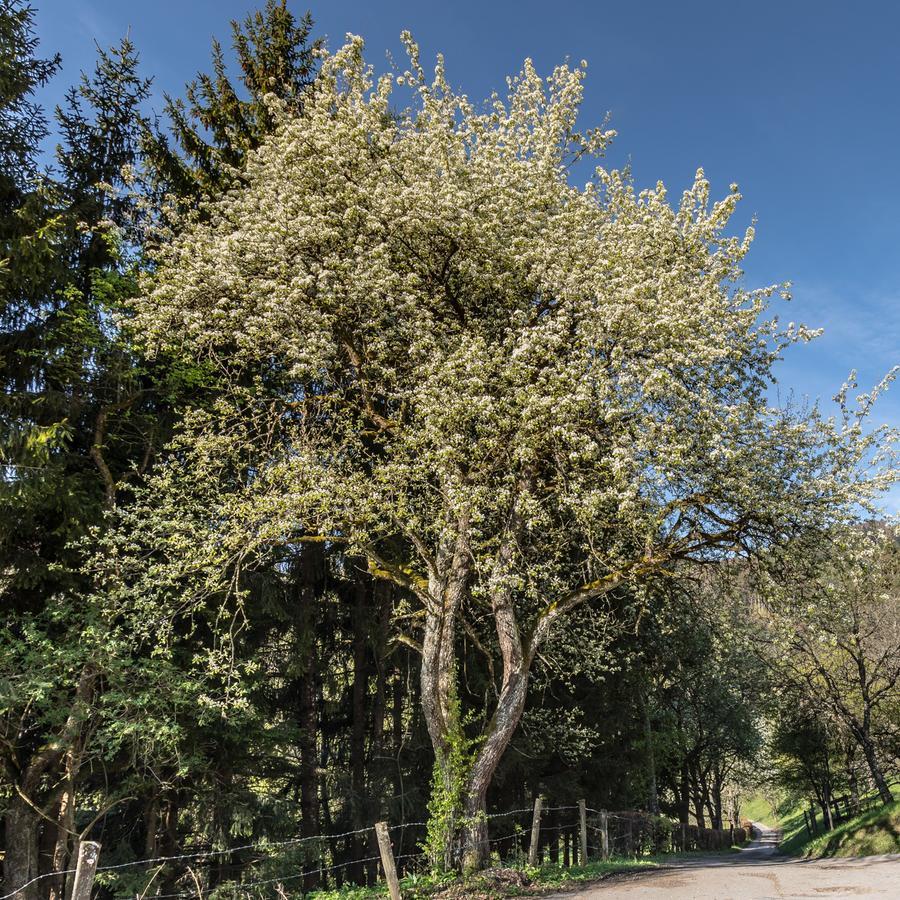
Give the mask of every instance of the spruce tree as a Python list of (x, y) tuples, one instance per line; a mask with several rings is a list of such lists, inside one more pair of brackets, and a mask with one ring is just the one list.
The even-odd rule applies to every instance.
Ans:
[(0, 0), (0, 204), (0, 212), (5, 218), (19, 202), (37, 168), (37, 158), (41, 141), (47, 136), (47, 123), (43, 112), (34, 99), (34, 91), (48, 81), (59, 67), (60, 55), (45, 59), (36, 56), (38, 40), (34, 32), (33, 8), (22, 0)]
[[(20, 85), (4, 108), (3, 128), (11, 134), (24, 115), (35, 123), (18, 147), (11, 141), (7, 214), (3, 218), (2, 273), (3, 327), (0, 368), (3, 480), (0, 486), (0, 593), (0, 728), (5, 846), (4, 883), (18, 887), (42, 872), (68, 867), (83, 765), (95, 741), (112, 739), (107, 729), (128, 718), (122, 707), (138, 695), (145, 670), (127, 656), (127, 645), (92, 605), (88, 579), (83, 570), (85, 536), (113, 502), (118, 481), (146, 451), (151, 434), (139, 361), (113, 323), (113, 314), (133, 291), (135, 275), (123, 227), (132, 219), (131, 201), (115, 192), (123, 187), (122, 168), (136, 163), (143, 126), (140, 110), (150, 84), (137, 75), (137, 57), (127, 39), (110, 52), (100, 51), (96, 67), (69, 94), (57, 117), (61, 138), (55, 170), (38, 172), (39, 136), (46, 136), (46, 124), (30, 93), (55, 66), (36, 62), (32, 10), (13, 3), (2, 8), (0, 30), (19, 41), (4, 54), (4, 64), (12, 74), (19, 59), (20, 78), (6, 78), (4, 85)], [(22, 897), (62, 896), (62, 879), (53, 878), (25, 890)]]
[[(44, 597), (64, 584), (71, 587), (77, 564), (69, 549), (73, 539), (98, 520), (104, 505), (109, 503), (115, 477), (105, 453), (110, 403), (122, 408), (129, 396), (129, 365), (110, 323), (111, 310), (134, 281), (123, 256), (122, 232), (115, 230), (130, 218), (130, 201), (112, 193), (122, 186), (122, 168), (136, 163), (142, 127), (140, 106), (148, 95), (149, 83), (137, 76), (137, 58), (128, 39), (111, 52), (100, 51), (95, 71), (69, 92), (64, 106), (56, 111), (63, 141), (57, 150), (58, 172), (34, 175), (35, 144), (28, 155), (22, 146), (17, 154), (32, 183), (20, 186), (18, 201), (5, 221), (8, 236), (3, 249), (5, 269), (1, 285), (4, 315), (0, 370), (4, 432), (2, 453), (10, 474), (2, 486), (0, 550), (8, 580), (5, 591), (21, 606), (39, 610)], [(10, 125), (26, 112), (40, 123), (42, 117), (30, 105), (11, 118)]]
[(296, 111), (302, 110), (303, 96), (316, 74), (316, 53), (321, 41), (311, 39), (313, 23), (309, 11), (299, 19), (288, 9), (286, 0), (267, 0), (266, 7), (248, 16), (244, 21), (231, 21), (233, 48), (239, 69), (236, 79), (230, 75), (221, 42), (212, 40), (212, 73), (201, 72), (186, 86), (186, 99), (166, 97), (166, 110), (169, 120), (169, 135), (157, 127), (148, 135), (145, 149), (148, 166), (158, 191), (171, 193), (189, 203), (204, 195), (216, 195), (240, 175), (247, 157), (275, 127), (266, 96), (273, 95)]

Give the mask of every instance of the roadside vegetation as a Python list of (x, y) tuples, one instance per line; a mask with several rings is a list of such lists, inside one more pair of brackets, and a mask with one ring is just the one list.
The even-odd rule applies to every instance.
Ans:
[[(782, 795), (777, 797), (757, 791), (747, 796), (742, 805), (743, 815), (749, 819), (779, 830), (782, 836), (778, 851), (785, 855), (808, 858), (865, 856), (896, 853), (900, 853), (900, 800), (884, 806), (873, 797), (863, 801), (869, 808), (858, 814), (837, 823), (834, 828), (810, 833), (809, 822), (809, 803)], [(820, 814), (817, 818), (817, 828), (822, 829), (822, 819)]]
[(833, 829), (820, 834), (811, 836), (803, 821), (802, 813), (798, 811), (786, 819), (784, 839), (780, 849), (782, 853), (810, 858), (835, 857), (853, 857), (900, 853), (900, 801), (887, 806), (878, 806), (839, 824)]

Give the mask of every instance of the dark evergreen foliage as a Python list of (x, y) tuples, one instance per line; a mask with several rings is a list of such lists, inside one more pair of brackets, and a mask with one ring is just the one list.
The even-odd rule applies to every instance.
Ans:
[(157, 190), (170, 193), (188, 204), (205, 194), (217, 194), (239, 175), (248, 153), (257, 147), (274, 125), (265, 97), (272, 95), (297, 111), (302, 110), (303, 94), (315, 77), (317, 40), (311, 40), (312, 20), (309, 13), (298, 20), (287, 7), (287, 0), (267, 0), (265, 8), (248, 16), (244, 22), (231, 22), (233, 48), (238, 66), (237, 78), (230, 76), (223, 48), (217, 39), (212, 42), (212, 73), (201, 72), (187, 87), (185, 99), (166, 96), (167, 128), (148, 133), (146, 147), (147, 163)]

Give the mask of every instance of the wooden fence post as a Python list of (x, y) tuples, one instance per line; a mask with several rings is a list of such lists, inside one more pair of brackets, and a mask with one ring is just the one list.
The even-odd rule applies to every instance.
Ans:
[(542, 807), (542, 797), (539, 796), (535, 799), (531, 832), (531, 838), (528, 855), (528, 865), (535, 868), (538, 864), (540, 840), (540, 830)]
[(608, 821), (608, 814), (606, 810), (601, 810), (600, 815), (601, 845), (602, 859), (605, 861), (609, 859), (609, 844)]
[(386, 822), (379, 822), (374, 826), (378, 843), (382, 864), (391, 899), (392, 900), (401, 900), (401, 893), (390, 839), (388, 826)]
[(588, 859), (587, 828), (586, 805), (586, 801), (582, 799), (579, 803), (580, 839), (580, 855), (581, 853), (580, 864), (583, 866), (587, 865)]
[(91, 841), (81, 841), (78, 846), (78, 855), (74, 883), (70, 900), (90, 900), (93, 883), (98, 863), (101, 844)]

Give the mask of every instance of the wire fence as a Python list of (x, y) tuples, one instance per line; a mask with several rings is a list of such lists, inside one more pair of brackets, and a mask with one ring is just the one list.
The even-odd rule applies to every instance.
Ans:
[[(226, 847), (180, 848), (180, 852), (105, 862), (83, 867), (80, 855), (77, 868), (43, 873), (16, 887), (0, 884), (0, 900), (27, 900), (27, 889), (40, 882), (56, 878), (56, 895), (77, 896), (78, 878), (89, 878), (88, 890), (107, 900), (225, 900), (299, 897), (320, 888), (338, 888), (346, 884), (373, 885), (396, 871), (398, 878), (427, 871), (437, 862), (426, 852), (428, 822), (418, 821), (368, 826), (327, 835), (307, 835), (275, 841), (261, 840)], [(481, 829), (489, 864), (513, 867), (583, 865), (594, 859), (717, 849), (744, 842), (749, 836), (744, 829), (704, 829), (640, 811), (605, 811), (588, 806), (586, 802), (544, 807), (542, 799), (533, 805), (486, 815)], [(100, 845), (84, 841), (79, 849), (89, 846), (100, 856)], [(379, 840), (378, 829), (383, 828), (384, 840)]]

